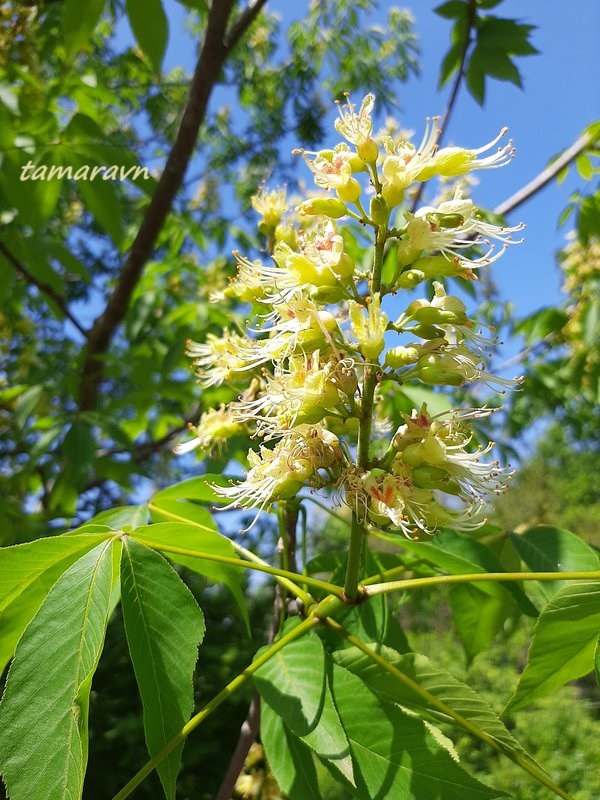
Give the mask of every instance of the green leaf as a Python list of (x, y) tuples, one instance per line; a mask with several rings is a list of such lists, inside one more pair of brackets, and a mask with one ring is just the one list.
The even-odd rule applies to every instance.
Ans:
[(81, 798), (88, 751), (87, 730), (91, 680), (101, 655), (111, 604), (111, 592), (113, 584), (113, 549), (121, 546), (117, 539), (101, 544), (73, 564), (56, 583), (20, 640), (9, 674), (0, 710), (0, 758), (8, 794), (12, 800), (30, 800), (37, 797), (46, 800), (67, 800)]
[(451, 586), (448, 593), (448, 599), (454, 622), (469, 663), (480, 652), (486, 648), (499, 632), (503, 629), (504, 623), (515, 607), (503, 597), (498, 596), (493, 598), (487, 595), (474, 585), (469, 583)]
[(504, 51), (500, 50), (488, 50), (486, 53), (485, 70), (486, 74), (497, 79), (510, 82), (522, 89), (522, 81), (520, 73), (518, 69), (514, 63)]
[(141, 49), (148, 58), (156, 73), (160, 73), (163, 59), (165, 54), (168, 38), (168, 21), (161, 0), (126, 0), (125, 6), (134, 35)]
[[(459, 534), (445, 529), (432, 543), (417, 543), (402, 541), (403, 548), (452, 574), (480, 573), (484, 571), (498, 573), (505, 571), (497, 556), (485, 545), (468, 536)], [(478, 583), (476, 587), (479, 591), (494, 597), (502, 597), (507, 599), (510, 594), (523, 613), (536, 618), (538, 611), (518, 584), (509, 581), (505, 583), (489, 584)]]
[(485, 98), (485, 59), (482, 55), (477, 45), (473, 51), (466, 70), (466, 84), (469, 91), (478, 104), (483, 106)]
[(84, 45), (88, 42), (100, 18), (105, 6), (105, 0), (88, 0), (84, 3), (79, 0), (65, 0), (63, 11), (62, 24), (68, 60)]
[[(491, 706), (469, 686), (453, 676), (438, 669), (423, 655), (415, 653), (401, 655), (390, 648), (384, 647), (379, 653), (386, 661), (465, 719), (496, 740), (505, 751), (519, 754), (534, 764), (536, 763), (507, 729)], [(437, 709), (429, 702), (376, 663), (356, 647), (333, 653), (334, 660), (357, 676), (382, 700), (410, 708), (434, 722), (446, 722), (461, 727), (459, 723)], [(377, 645), (370, 645), (375, 650)]]
[(28, 388), (20, 395), (15, 404), (13, 415), (13, 419), (19, 428), (23, 428), (29, 417), (35, 408), (43, 393), (43, 386), (35, 385)]
[(600, 686), (600, 638), (596, 646), (594, 657), (594, 667), (597, 685)]
[(438, 84), (438, 89), (441, 89), (458, 69), (460, 65), (464, 44), (457, 42), (447, 51), (441, 63)]
[(519, 321), (515, 326), (515, 331), (524, 336), (525, 342), (529, 345), (535, 343), (550, 334), (564, 327), (570, 317), (561, 309), (551, 307), (549, 308), (544, 308)]
[[(299, 737), (325, 761), (334, 767), (354, 786), (354, 781), (348, 741), (333, 702), (327, 678), (326, 654), (321, 641), (315, 633), (310, 633), (298, 640), (290, 643), (254, 673), (254, 681), (263, 701), (279, 715), (293, 734)], [(294, 620), (286, 626), (287, 631), (298, 622)], [(268, 648), (263, 648), (258, 655)]]
[(600, 630), (600, 581), (571, 583), (559, 590), (542, 611), (535, 626), (527, 664), (513, 696), (507, 705), (504, 713), (510, 713), (529, 704), (533, 701), (549, 694), (566, 683), (589, 673), (594, 669), (594, 655)]
[(21, 635), (39, 608), (47, 594), (63, 572), (82, 556), (106, 538), (107, 533), (95, 532), (93, 536), (83, 534), (79, 536), (76, 532), (70, 535), (47, 538), (28, 543), (3, 548), (0, 563), (0, 625), (2, 632), (0, 639), (0, 673), (12, 656)]
[[(97, 175), (93, 180), (77, 180), (77, 187), (83, 202), (101, 229), (110, 236), (115, 245), (119, 246), (123, 239), (122, 213), (117, 192), (110, 182)], [(77, 166), (81, 167), (88, 165), (80, 161)]]
[(153, 506), (160, 507), (163, 500), (170, 499), (183, 499), (192, 500), (204, 504), (212, 504), (214, 503), (222, 505), (226, 502), (223, 498), (216, 494), (212, 487), (213, 485), (224, 486), (229, 485), (230, 481), (239, 479), (226, 475), (206, 474), (199, 477), (188, 479), (174, 485), (157, 493), (152, 499), (151, 503)]
[(223, 582), (229, 589), (237, 602), (247, 626), (249, 625), (248, 614), (242, 589), (243, 569), (215, 562), (202, 557), (203, 554), (223, 556), (239, 559), (230, 541), (218, 532), (209, 513), (205, 511), (202, 524), (197, 519), (192, 523), (179, 522), (159, 523), (138, 527), (129, 535), (147, 546), (160, 551), (162, 547), (175, 547), (195, 552), (197, 556), (185, 555), (164, 550), (165, 555), (171, 560), (216, 582)]
[(90, 523), (106, 525), (115, 530), (120, 530), (127, 526), (134, 528), (148, 523), (148, 508), (144, 505), (118, 507), (101, 512), (90, 519), (88, 524)]
[(449, 19), (458, 18), (466, 15), (468, 7), (467, 3), (463, 2), (463, 0), (448, 0), (448, 1), (439, 6), (434, 9), (434, 13), (444, 18)]
[(592, 162), (590, 158), (584, 153), (580, 153), (576, 159), (576, 167), (579, 174), (584, 180), (589, 180), (593, 177), (594, 171)]
[(81, 420), (75, 420), (70, 427), (63, 441), (63, 452), (70, 462), (76, 467), (80, 467), (89, 463), (93, 458), (96, 449), (94, 437), (91, 432), (90, 426)]
[[(600, 560), (596, 552), (574, 534), (562, 529), (548, 526), (537, 526), (519, 534), (511, 533), (510, 538), (521, 559), (532, 572), (564, 572), (591, 571), (600, 569)], [(565, 581), (539, 581), (539, 588), (548, 600), (555, 595), (558, 590), (566, 585)]]
[(279, 714), (265, 703), (261, 709), (261, 738), (270, 768), (280, 788), (290, 800), (323, 800), (319, 790), (314, 760), (310, 748), (290, 731)]
[[(150, 756), (155, 756), (170, 739), (177, 734), (189, 719), (194, 703), (192, 678), (198, 655), (198, 647), (204, 637), (205, 629), (204, 617), (192, 594), (166, 560), (159, 554), (127, 537), (124, 542), (121, 570), (122, 607), (127, 640), (142, 701), (145, 736)], [(174, 800), (183, 745), (182, 741), (157, 767), (167, 800)]]
[(422, 720), (408, 715), (395, 706), (379, 700), (360, 679), (335, 663), (332, 667), (332, 689), (335, 703), (349, 740), (354, 762), (354, 772), (360, 800), (372, 800), (376, 798), (401, 798), (405, 800), (462, 800), (481, 800), (503, 797), (503, 793), (495, 791), (478, 782), (464, 771), (429, 731)]

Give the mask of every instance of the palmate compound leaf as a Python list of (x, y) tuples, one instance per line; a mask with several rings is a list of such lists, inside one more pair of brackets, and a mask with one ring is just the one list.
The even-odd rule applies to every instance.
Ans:
[[(331, 691), (336, 712), (333, 736), (338, 748), (345, 744), (343, 752), (351, 755), (352, 779), (348, 794), (361, 800), (462, 800), (483, 800), (505, 796), (476, 781), (461, 768), (420, 719), (408, 715), (394, 705), (378, 698), (361, 679), (334, 663), (317, 641), (317, 635), (309, 634), (285, 648), (256, 673), (255, 679), (263, 700), (263, 707), (270, 709), (261, 724), (267, 756), (276, 778), (292, 800), (308, 800), (316, 795), (307, 792), (306, 785), (314, 780), (314, 767), (307, 744), (332, 772), (331, 744), (308, 739), (318, 731), (324, 717)], [(337, 776), (347, 787), (349, 772)], [(343, 738), (337, 729), (341, 720)]]
[[(380, 654), (386, 661), (436, 698), (493, 739), (507, 752), (517, 754), (539, 768), (515, 737), (510, 733), (491, 706), (469, 686), (452, 676), (436, 668), (425, 656), (415, 653), (401, 654), (388, 647), (380, 648), (375, 644), (369, 646)], [(458, 726), (456, 721), (436, 708), (426, 699), (355, 647), (333, 652), (334, 661), (358, 676), (381, 700), (415, 710), (421, 716), (434, 722), (445, 721)]]
[[(121, 565), (121, 585), (122, 607), (128, 644), (142, 701), (145, 736), (150, 756), (156, 755), (169, 740), (178, 733), (188, 720), (193, 708), (193, 674), (198, 655), (198, 647), (203, 638), (205, 630), (204, 617), (193, 596), (167, 561), (158, 553), (128, 537), (124, 541)], [(158, 765), (157, 769), (167, 798), (173, 800), (183, 747), (183, 741)]]
[[(299, 738), (319, 755), (326, 764), (334, 768), (345, 780), (354, 786), (354, 779), (348, 741), (333, 702), (327, 675), (328, 658), (317, 634), (311, 633), (287, 645), (257, 671), (254, 675), (254, 681), (264, 703), (280, 716), (291, 733)], [(288, 632), (299, 620), (290, 620), (283, 629)]]
[(111, 593), (115, 579), (115, 552), (121, 545), (117, 538), (100, 544), (80, 558), (58, 579), (19, 641), (0, 708), (0, 766), (10, 800), (31, 800), (38, 797), (47, 800), (76, 800), (81, 797), (88, 752), (88, 716), (91, 681), (100, 657), (112, 604)]
[(526, 666), (513, 696), (506, 707), (505, 713), (510, 713), (529, 704), (533, 701), (549, 694), (559, 687), (594, 670), (594, 655), (600, 632), (600, 580), (567, 584), (555, 594), (542, 611), (535, 626)]
[(0, 563), (0, 628), (2, 632), (0, 639), (0, 673), (13, 655), (19, 638), (41, 605), (45, 597), (61, 575), (66, 570), (83, 555), (104, 540), (112, 532), (107, 528), (96, 528), (90, 536), (83, 527), (80, 534), (76, 531), (67, 535), (46, 538), (24, 544), (3, 548)]
[[(194, 505), (194, 517), (188, 521), (182, 516), (181, 521), (159, 523), (141, 526), (130, 533), (133, 538), (149, 547), (163, 552), (172, 561), (214, 581), (224, 583), (234, 596), (246, 625), (249, 626), (247, 610), (242, 589), (243, 569), (209, 560), (211, 555), (239, 559), (230, 540), (219, 533), (209, 512)], [(175, 548), (189, 551), (190, 555), (173, 552), (168, 548)], [(178, 512), (184, 515), (187, 510), (183, 509)], [(181, 507), (193, 504), (181, 503)]]
[(381, 700), (355, 675), (334, 663), (331, 670), (331, 684), (334, 701), (350, 743), (357, 789), (356, 796), (362, 800), (453, 800), (484, 800), (505, 797), (505, 793), (496, 791), (477, 781), (464, 771), (428, 728), (421, 719), (409, 715), (396, 706)]

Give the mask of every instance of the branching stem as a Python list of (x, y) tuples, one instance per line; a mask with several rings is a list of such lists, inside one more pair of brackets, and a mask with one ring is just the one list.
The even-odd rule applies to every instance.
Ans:
[(551, 581), (600, 580), (600, 570), (596, 571), (562, 572), (473, 573), (456, 575), (441, 575), (372, 584), (368, 584), (368, 578), (363, 585), (364, 592), (368, 597), (399, 590), (400, 591), (423, 588), (427, 586), (479, 582), (498, 582), (531, 580), (544, 581)]
[[(360, 409), (356, 465), (359, 471), (368, 470), (371, 433), (372, 427), (374, 397), (377, 381), (378, 365), (370, 364), (364, 367), (364, 375)], [(352, 601), (358, 597), (358, 586), (365, 533), (364, 524), (359, 518), (355, 509), (352, 516), (350, 542), (344, 587), (344, 592), (347, 599)], [(371, 296), (377, 293), (381, 290), (381, 279), (387, 231), (386, 227), (378, 227), (376, 236), (373, 266), (370, 283)]]

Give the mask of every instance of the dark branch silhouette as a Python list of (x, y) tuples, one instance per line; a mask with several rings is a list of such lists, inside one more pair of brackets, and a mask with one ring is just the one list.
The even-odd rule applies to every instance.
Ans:
[(35, 277), (19, 259), (0, 241), (0, 252), (18, 273), (21, 274), (28, 283), (34, 286), (43, 294), (53, 301), (62, 313), (84, 337), (88, 338), (88, 333), (79, 322), (75, 316), (69, 310), (64, 300), (56, 290), (51, 286)]
[(209, 101), (226, 59), (267, 1), (258, 0), (242, 14), (228, 33), (227, 26), (235, 0), (213, 0), (208, 17), (205, 35), (190, 87), (189, 96), (176, 138), (155, 191), (130, 250), (120, 275), (103, 311), (95, 320), (89, 332), (87, 350), (83, 367), (79, 402), (80, 410), (90, 410), (96, 407), (99, 387), (103, 374), (102, 356), (108, 349), (115, 333), (126, 315), (133, 292), (154, 249), (161, 230), (171, 210), (176, 196), (182, 185), (185, 174), (193, 153), (199, 131), (205, 117)]

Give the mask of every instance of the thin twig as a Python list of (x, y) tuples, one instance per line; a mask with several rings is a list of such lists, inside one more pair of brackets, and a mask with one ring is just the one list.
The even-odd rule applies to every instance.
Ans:
[[(465, 65), (468, 52), (471, 42), (471, 33), (475, 21), (476, 11), (476, 0), (470, 0), (466, 14), (466, 21), (467, 25), (462, 50), (460, 63), (447, 105), (440, 124), (441, 131), (437, 141), (439, 145), (443, 137), (456, 102), (461, 83), (465, 74)], [(413, 214), (421, 199), (424, 187), (424, 181), (419, 186), (413, 200), (411, 210)]]
[(247, 716), (242, 724), (238, 741), (219, 791), (215, 800), (230, 800), (238, 778), (242, 770), (249, 751), (257, 736), (260, 722), (260, 699), (258, 693), (255, 693), (250, 704)]
[[(260, 721), (260, 699), (257, 692), (252, 698), (246, 718), (242, 724), (238, 741), (217, 796), (215, 800), (231, 800), (233, 790), (244, 765), (249, 751), (258, 734)], [(283, 544), (285, 550), (282, 554), (282, 567), (289, 570), (296, 571), (296, 531), (298, 516), (298, 508), (291, 505), (285, 505), (282, 510), (283, 516), (282, 523), (285, 527), (285, 540)], [(272, 645), (280, 629), (285, 613), (284, 590), (279, 582), (275, 588), (271, 626), (268, 635), (267, 643)]]
[(17, 272), (23, 276), (27, 282), (34, 286), (42, 293), (52, 300), (62, 313), (86, 339), (88, 337), (88, 333), (70, 311), (67, 306), (64, 300), (56, 291), (53, 287), (35, 277), (21, 261), (0, 241), (0, 251)]
[(554, 161), (530, 182), (494, 209), (494, 213), (500, 216), (505, 216), (521, 205), (543, 188), (563, 169), (590, 145), (592, 139), (588, 133), (584, 133)]
[(101, 356), (107, 351), (114, 335), (126, 315), (133, 292), (141, 277), (143, 269), (154, 249), (159, 235), (171, 210), (175, 198), (182, 185), (187, 168), (192, 156), (200, 128), (205, 118), (209, 100), (227, 58), (243, 34), (252, 23), (266, 1), (261, 0), (246, 10), (227, 33), (227, 25), (235, 0), (213, 0), (209, 13), (204, 40), (191, 83), (188, 100), (184, 109), (179, 129), (158, 184), (127, 257), (120, 275), (103, 311), (95, 320), (89, 333), (89, 342), (83, 367), (79, 402), (80, 410), (90, 410), (96, 407), (99, 387), (104, 369)]

